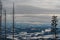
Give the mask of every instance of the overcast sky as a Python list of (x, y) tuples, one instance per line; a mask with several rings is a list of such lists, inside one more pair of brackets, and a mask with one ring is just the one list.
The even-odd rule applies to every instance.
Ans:
[(51, 21), (51, 16), (56, 15), (58, 16), (58, 21), (60, 18), (60, 0), (2, 0), (3, 5), (3, 9), (4, 7), (7, 11), (7, 14), (8, 18), (7, 16), (8, 21), (11, 21), (12, 19), (12, 15), (10, 15), (12, 12), (12, 7), (14, 1), (15, 4), (15, 21), (18, 22), (23, 23), (27, 23), (40, 24), (49, 24)]

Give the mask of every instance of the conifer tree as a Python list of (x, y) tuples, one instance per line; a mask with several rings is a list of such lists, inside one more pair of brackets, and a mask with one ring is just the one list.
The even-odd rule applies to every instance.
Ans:
[(57, 16), (52, 16), (52, 21), (51, 19), (52, 24), (51, 22), (52, 30), (52, 32), (54, 36), (53, 39), (56, 40), (57, 40), (57, 35), (56, 37), (57, 33), (56, 34), (57, 30), (57, 25), (58, 19), (57, 21)]

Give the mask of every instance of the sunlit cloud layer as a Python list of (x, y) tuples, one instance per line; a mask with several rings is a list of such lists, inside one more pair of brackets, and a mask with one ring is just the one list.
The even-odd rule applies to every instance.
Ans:
[[(58, 16), (58, 20), (60, 20), (60, 15), (59, 14), (15, 14), (15, 17), (14, 18), (15, 18), (15, 22), (17, 22), (17, 23), (48, 24), (48, 23), (51, 23), (51, 20), (52, 20), (51, 18), (52, 18), (53, 15), (55, 15)], [(13, 17), (12, 14), (9, 15), (9, 14), (7, 14), (7, 20), (9, 22), (9, 21), (13, 21)], [(3, 20), (4, 20), (4, 17), (3, 17)], [(59, 22), (60, 22), (60, 21)]]

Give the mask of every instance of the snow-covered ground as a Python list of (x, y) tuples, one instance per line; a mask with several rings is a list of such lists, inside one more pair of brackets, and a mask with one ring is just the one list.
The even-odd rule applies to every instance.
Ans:
[[(13, 39), (13, 35), (10, 35), (6, 38)], [(20, 40), (16, 37), (14, 37), (14, 40)]]
[[(36, 39), (45, 38), (49, 39), (47, 38), (54, 38), (54, 36), (52, 35), (45, 35), (41, 36), (37, 36), (39, 37), (33, 36), (35, 37), (21, 37), (24, 39)], [(17, 38), (21, 36), (19, 35), (14, 35), (14, 39), (17, 40), (21, 40)], [(10, 35), (6, 38), (13, 39), (13, 35)], [(60, 37), (59, 33), (57, 36)], [(60, 39), (59, 37), (58, 39)]]

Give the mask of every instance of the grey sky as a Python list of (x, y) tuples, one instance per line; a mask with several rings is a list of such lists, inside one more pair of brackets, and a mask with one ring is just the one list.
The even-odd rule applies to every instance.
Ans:
[[(8, 15), (10, 15), (10, 16), (7, 17), (7, 18), (10, 22), (11, 18), (11, 17), (12, 16), (8, 13), (12, 13), (12, 6), (14, 1), (15, 5), (15, 14), (16, 12), (15, 16), (16, 14), (16, 19), (14, 19), (19, 21), (17, 22), (26, 23), (34, 23), (39, 24), (40, 23), (41, 24), (46, 23), (50, 23), (51, 17), (51, 16), (55, 14), (56, 15), (57, 15), (60, 20), (60, 0), (2, 0), (3, 4), (3, 8), (6, 8), (7, 10)], [(19, 18), (18, 16), (19, 13)]]
[(16, 5), (28, 5), (41, 8), (52, 9), (60, 9), (60, 0), (3, 0), (4, 4), (8, 4), (6, 5), (11, 6), (13, 1), (14, 2), (15, 2)]

